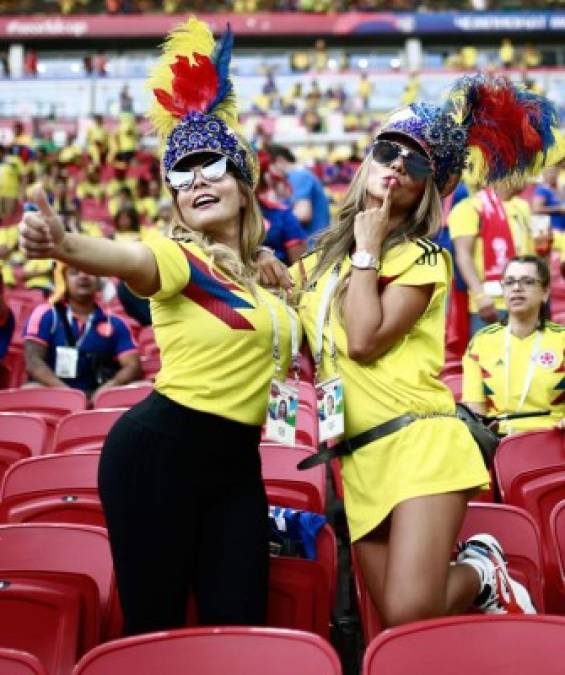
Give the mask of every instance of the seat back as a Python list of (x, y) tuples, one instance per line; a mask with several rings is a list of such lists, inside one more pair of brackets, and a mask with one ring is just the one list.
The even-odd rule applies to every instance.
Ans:
[(463, 378), (462, 373), (452, 373), (450, 374), (442, 375), (441, 378), (442, 382), (451, 390), (456, 401), (460, 401), (462, 396), (463, 384)]
[(341, 668), (338, 657), (329, 643), (315, 635), (298, 631), (253, 627), (214, 627), (187, 629), (156, 633), (119, 640), (98, 647), (84, 657), (73, 671), (73, 675), (105, 675), (112, 673), (143, 675), (154, 675), (157, 668), (160, 675), (176, 675), (189, 670), (200, 675), (262, 675), (267, 672), (271, 675), (288, 675), (293, 672), (302, 675), (341, 675)]
[(153, 385), (148, 382), (141, 382), (122, 386), (110, 387), (96, 393), (93, 398), (93, 408), (129, 408), (147, 397), (153, 390)]
[(44, 667), (35, 655), (25, 652), (8, 648), (0, 647), (0, 675), (47, 675)]
[(526, 510), (533, 516), (540, 530), (546, 584), (545, 601), (547, 611), (558, 613), (565, 611), (565, 589), (561, 583), (555, 551), (552, 545), (549, 525), (551, 511), (558, 502), (565, 498), (565, 435), (557, 430), (543, 430), (508, 436), (500, 445), (495, 458), (495, 470), (499, 484), (499, 488), (504, 502), (518, 506)]
[(326, 499), (326, 469), (324, 463), (306, 471), (299, 471), (296, 467), (299, 462), (313, 454), (313, 450), (306, 446), (289, 446), (263, 441), (260, 446), (263, 478), (265, 483), (269, 504), (284, 506), (321, 513), (325, 513)]
[(97, 489), (97, 475), (100, 456), (98, 452), (48, 454), (21, 461), (12, 465), (4, 478), (0, 491), (0, 523), (48, 522), (73, 523), (105, 527), (105, 520)]
[(25, 412), (41, 416), (46, 422), (50, 434), (44, 452), (50, 451), (51, 440), (56, 426), (60, 419), (72, 412), (86, 409), (86, 397), (83, 391), (65, 387), (38, 387), (26, 389), (9, 389), (0, 391), (0, 411), (9, 412)]
[(362, 675), (405, 675), (412, 672), (421, 675), (436, 675), (440, 673), (456, 673), (460, 675), (475, 675), (479, 673), (495, 673), (499, 675), (530, 675), (537, 672), (547, 675), (559, 675), (563, 672), (565, 617), (534, 615), (509, 615), (489, 615), (457, 616), (412, 623), (383, 632), (368, 647), (364, 657)]
[(3, 645), (34, 654), (46, 668), (51, 675), (67, 675), (75, 664), (79, 656), (79, 630), (81, 615), (81, 597), (75, 589), (55, 581), (42, 580), (37, 582), (32, 578), (18, 578), (17, 574), (11, 574), (0, 580), (0, 633)]
[(0, 575), (5, 571), (51, 572), (62, 573), (83, 574), (93, 579), (97, 586), (100, 600), (102, 628), (102, 639), (119, 635), (119, 610), (115, 588), (113, 566), (107, 534), (103, 528), (63, 524), (17, 524), (0, 526)]
[(48, 429), (44, 420), (39, 416), (26, 413), (0, 412), (0, 480), (10, 465), (18, 460), (40, 454), (46, 446), (48, 435)]
[(75, 412), (68, 415), (61, 420), (56, 428), (53, 443), (53, 453), (70, 452), (100, 451), (108, 432), (119, 417), (125, 412), (125, 408), (109, 408)]
[(511, 576), (526, 587), (538, 612), (543, 613), (545, 608), (544, 593), (543, 556), (539, 529), (533, 517), (523, 509), (509, 505), (478, 503), (470, 502), (459, 536), (460, 541), (479, 533), (488, 533), (494, 536), (502, 545)]

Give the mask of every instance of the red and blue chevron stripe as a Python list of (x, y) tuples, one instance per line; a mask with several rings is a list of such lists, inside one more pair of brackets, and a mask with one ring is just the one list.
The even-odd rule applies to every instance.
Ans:
[(254, 309), (253, 305), (232, 292), (234, 290), (243, 291), (239, 286), (216, 270), (212, 276), (206, 263), (181, 246), (180, 247), (188, 261), (190, 269), (190, 281), (181, 293), (197, 304), (234, 330), (255, 330), (254, 326), (243, 316), (235, 310), (240, 309)]

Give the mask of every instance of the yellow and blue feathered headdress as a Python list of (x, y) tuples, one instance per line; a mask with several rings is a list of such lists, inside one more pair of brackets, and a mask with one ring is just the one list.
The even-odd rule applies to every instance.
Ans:
[(163, 46), (163, 54), (149, 78), (149, 84), (156, 98), (148, 114), (154, 126), (165, 142), (163, 164), (166, 172), (170, 171), (183, 159), (192, 154), (203, 152), (213, 152), (227, 157), (247, 184), (254, 188), (258, 178), (258, 163), (255, 153), (239, 133), (235, 96), (229, 72), (233, 41), (233, 35), (229, 27), (220, 41), (216, 45), (208, 25), (191, 16), (188, 21), (174, 30), (168, 37)]
[(558, 129), (558, 114), (554, 105), (546, 98), (514, 84), (506, 77), (479, 74), (463, 77), (456, 81), (443, 107), (420, 103), (415, 103), (394, 113), (379, 131), (377, 138), (389, 135), (407, 135), (422, 147), (432, 161), (434, 169), (434, 179), (441, 192), (451, 176), (460, 174), (465, 165), (470, 170), (473, 183), (480, 185), (525, 179), (538, 173), (544, 165), (558, 161), (565, 153), (565, 143)]

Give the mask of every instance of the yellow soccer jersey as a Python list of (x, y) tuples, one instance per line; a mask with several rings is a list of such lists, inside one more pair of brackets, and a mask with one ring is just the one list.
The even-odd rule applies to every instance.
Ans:
[[(161, 354), (162, 366), (154, 384), (158, 392), (183, 405), (248, 424), (261, 425), (265, 421), (270, 383), (276, 370), (272, 355), (273, 325), (268, 304), (274, 310), (280, 332), (281, 364), (284, 378), (290, 362), (291, 323), (283, 302), (263, 289), (257, 288), (258, 300), (218, 269), (210, 266), (208, 259), (196, 244), (180, 244), (164, 237), (156, 237), (145, 241), (156, 257), (162, 288), (150, 299), (153, 328)], [(298, 339), (302, 336), (297, 319)]]
[[(451, 393), (437, 377), (444, 362), (444, 328), (447, 287), (451, 278), (449, 254), (425, 238), (416, 242), (400, 245), (387, 252), (383, 260), (378, 284), (382, 290), (388, 285), (414, 285), (435, 284), (434, 290), (428, 308), (410, 332), (387, 352), (371, 363), (358, 363), (348, 357), (346, 333), (332, 310), (324, 336), (324, 350), (320, 374), (322, 380), (334, 375), (328, 345), (330, 327), (334, 332), (337, 351), (337, 367), (344, 384), (346, 436), (350, 437), (408, 411), (416, 413), (442, 412), (454, 413), (454, 402)], [(302, 293), (299, 303), (299, 313), (310, 348), (314, 353), (316, 341), (316, 320), (322, 292), (331, 274), (329, 269), (317, 283), (315, 288)], [(308, 277), (315, 265), (316, 255), (312, 254), (302, 260)], [(341, 266), (341, 277), (349, 271), (351, 263), (348, 255)], [(300, 286), (299, 262), (291, 269), (296, 282)]]
[[(464, 424), (454, 417), (455, 405), (452, 394), (437, 377), (444, 361), (444, 334), (446, 297), (451, 278), (451, 263), (449, 254), (425, 238), (400, 245), (385, 253), (378, 283), (382, 291), (389, 285), (414, 286), (433, 284), (434, 288), (427, 308), (412, 328), (390, 349), (371, 363), (360, 363), (348, 358), (346, 333), (332, 310), (324, 336), (324, 349), (320, 375), (323, 380), (334, 375), (328, 340), (333, 329), (337, 351), (337, 370), (343, 381), (345, 412), (345, 436), (349, 438), (407, 412), (423, 415), (438, 412), (440, 416), (421, 419), (396, 432), (375, 441), (342, 458), (345, 504), (351, 540), (356, 541), (377, 526), (397, 504), (414, 497), (479, 488), (489, 483), (489, 478), (478, 448)], [(327, 271), (313, 289), (303, 292), (299, 301), (299, 312), (311, 350), (316, 348), (316, 320), (322, 294), (331, 273)], [(313, 254), (303, 260), (308, 277), (316, 261)], [(351, 266), (348, 256), (343, 263), (340, 274), (345, 275)], [(298, 264), (292, 268), (296, 283), (301, 284)]]
[[(480, 280), (484, 280), (483, 245), (482, 239), (479, 235), (480, 229), (480, 219), (479, 215), (481, 204), (480, 197), (473, 195), (455, 204), (448, 217), (449, 234), (452, 240), (465, 236), (476, 236), (473, 252), (474, 265)], [(534, 246), (529, 227), (531, 213), (528, 203), (521, 198), (515, 197), (503, 204), (509, 221), (511, 234), (514, 244), (516, 255), (522, 255), (534, 253)], [(477, 313), (477, 306), (474, 299), (470, 294), (469, 299), (469, 312)], [(498, 309), (505, 309), (503, 298), (500, 296), (495, 298), (495, 304)]]
[[(481, 402), (487, 404), (487, 413), (492, 415), (517, 411), (522, 394), (530, 360), (536, 341), (537, 331), (523, 339), (510, 335), (510, 390), (507, 402), (505, 357), (506, 341), (506, 327), (498, 323), (486, 327), (474, 335), (463, 358), (464, 377), (463, 382), (463, 400), (467, 402)], [(565, 416), (565, 327), (547, 321), (539, 347), (532, 382), (520, 411), (551, 410), (551, 416), (519, 419), (501, 423), (500, 431), (504, 433), (551, 427)]]

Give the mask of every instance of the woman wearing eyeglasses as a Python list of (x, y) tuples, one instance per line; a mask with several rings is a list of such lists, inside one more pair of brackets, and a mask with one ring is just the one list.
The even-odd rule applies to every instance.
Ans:
[[(317, 249), (293, 268), (299, 312), (316, 367), (319, 386), (338, 377), (343, 386), (346, 443), (339, 439), (336, 447), (322, 450), (316, 461), (340, 455), (349, 530), (364, 579), (381, 619), (385, 626), (465, 611), (473, 605), (488, 613), (535, 612), (526, 589), (509, 577), (499, 543), (488, 535), (477, 535), (463, 546), (456, 564), (449, 564), (469, 498), (490, 481), (479, 450), (463, 422), (456, 418), (453, 396), (437, 377), (444, 362), (444, 333), (446, 294), (451, 280), (451, 262), (447, 253), (428, 239), (441, 224), (441, 199), (455, 187), (471, 145), (479, 153), (492, 129), (518, 148), (523, 141), (521, 128), (535, 134), (542, 148), (534, 116), (521, 106), (515, 88), (505, 79), (493, 80), (478, 76), (458, 82), (445, 108), (416, 103), (393, 114), (380, 130), (363, 163), (353, 179), (336, 220), (319, 240)], [(523, 126), (510, 130), (496, 122), (499, 104), (510, 101)], [(484, 154), (485, 179), (494, 179), (501, 169), (496, 148)], [(522, 156), (534, 163), (532, 145)], [(503, 170), (509, 176), (517, 167), (513, 164)]]
[(166, 138), (162, 169), (175, 206), (171, 238), (155, 238), (145, 242), (113, 241), (66, 233), (41, 193), (35, 197), (41, 212), (25, 219), (21, 229), (21, 242), (30, 257), (55, 257), (93, 274), (119, 276), (139, 295), (150, 298), (153, 324), (162, 362), (152, 395), (124, 414), (110, 432), (102, 450), (99, 474), (99, 489), (109, 533), (127, 635), (185, 626), (188, 593), (193, 591), (201, 624), (263, 624), (266, 620), (269, 524), (258, 449), (274, 372), (284, 379), (290, 358), (291, 343), (301, 339), (296, 316), (279, 299), (257, 286), (254, 258), (263, 236), (263, 223), (253, 191), (258, 178), (257, 158), (243, 139), (225, 121), (235, 121), (231, 84), (227, 78), (232, 36), (228, 31), (212, 56), (214, 40), (207, 26), (193, 18), (168, 38), (164, 60), (158, 64), (151, 82), (158, 102), (151, 117)]
[(501, 323), (496, 323), (481, 330), (472, 339), (464, 356), (463, 400), (478, 413), (491, 416), (520, 412), (549, 411), (550, 415), (526, 417), (501, 422), (499, 428), (501, 435), (538, 428), (563, 427), (565, 404), (564, 386), (565, 382), (565, 327), (548, 320), (546, 314), (550, 277), (547, 263), (539, 257), (528, 255), (511, 259), (505, 268), (501, 282), (508, 319)]

